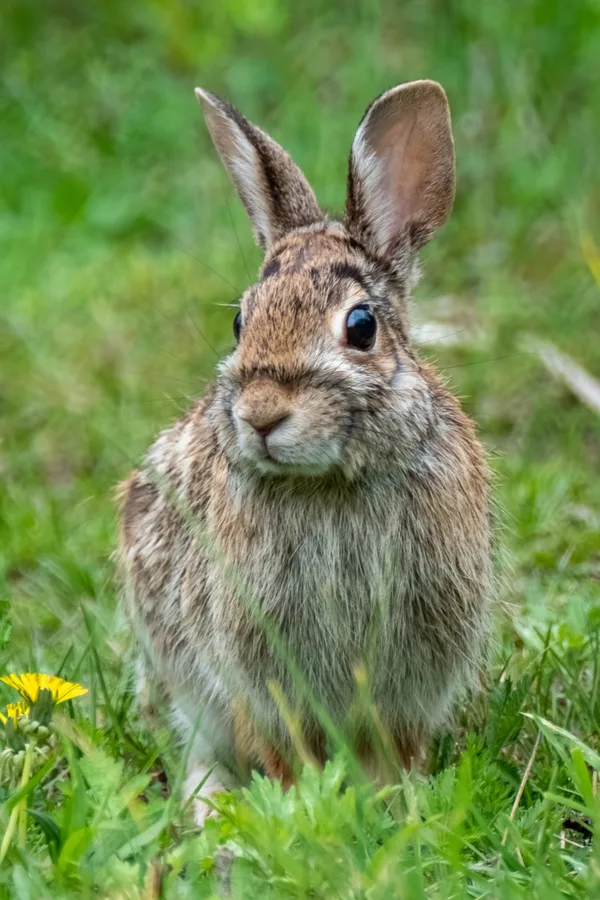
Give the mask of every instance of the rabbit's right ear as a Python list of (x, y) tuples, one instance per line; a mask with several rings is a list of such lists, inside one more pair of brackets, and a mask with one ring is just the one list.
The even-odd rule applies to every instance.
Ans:
[(441, 86), (434, 81), (417, 81), (400, 85), (382, 94), (368, 108), (355, 136), (351, 153), (345, 223), (348, 231), (375, 255), (390, 262), (400, 271), (411, 265), (414, 254), (444, 222), (452, 208), (455, 184), (453, 143), (448, 102)]
[(307, 180), (286, 151), (260, 129), (246, 120), (235, 108), (206, 91), (196, 87), (196, 95), (203, 109), (206, 122), (214, 144), (251, 219), (257, 244), (266, 249), (290, 231), (322, 221), (325, 217)]

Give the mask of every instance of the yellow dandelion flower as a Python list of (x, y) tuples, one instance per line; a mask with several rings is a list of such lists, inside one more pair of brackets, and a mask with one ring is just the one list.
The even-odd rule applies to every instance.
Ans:
[(29, 712), (29, 707), (23, 702), (16, 702), (18, 703), (8, 704), (6, 708), (6, 716), (0, 712), (0, 721), (5, 724), (10, 718), (16, 720)]
[(20, 674), (22, 675), (11, 674), (0, 677), (1, 681), (17, 690), (27, 703), (34, 704), (41, 690), (47, 690), (51, 692), (53, 701), (56, 705), (88, 693), (87, 689), (76, 683), (68, 682), (57, 676), (33, 673)]

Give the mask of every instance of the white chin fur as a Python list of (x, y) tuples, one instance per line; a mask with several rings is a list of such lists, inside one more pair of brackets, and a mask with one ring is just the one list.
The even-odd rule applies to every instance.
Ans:
[(333, 467), (330, 465), (321, 465), (297, 463), (281, 463), (269, 458), (258, 458), (252, 460), (257, 469), (264, 474), (269, 474), (283, 476), (297, 476), (314, 477), (326, 474)]
[(325, 474), (341, 462), (339, 442), (335, 436), (331, 439), (314, 442), (304, 441), (298, 433), (287, 434), (285, 428), (277, 429), (267, 439), (265, 448), (261, 439), (251, 428), (239, 422), (237, 426), (238, 445), (242, 457), (255, 465), (258, 470), (266, 474), (316, 476)]
[(298, 448), (288, 449), (284, 451), (268, 447), (270, 454), (266, 455), (263, 446), (245, 446), (240, 444), (241, 455), (246, 461), (251, 463), (262, 473), (282, 476), (291, 475), (316, 476), (325, 474), (340, 463), (339, 456), (334, 445), (326, 448), (308, 448), (313, 450), (302, 456), (298, 453)]

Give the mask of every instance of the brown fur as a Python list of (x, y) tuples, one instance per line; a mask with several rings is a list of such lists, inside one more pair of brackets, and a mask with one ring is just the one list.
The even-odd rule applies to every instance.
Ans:
[[(124, 489), (120, 550), (129, 611), (150, 668), (171, 686), (179, 724), (190, 729), (201, 715), (195, 764), (233, 769), (237, 760), (262, 764), (269, 774), (291, 780), (287, 762), (292, 745), (285, 717), (268, 686), (274, 682), (318, 759), (324, 758), (328, 723), (354, 737), (366, 762), (374, 752), (363, 738), (368, 710), (359, 702), (366, 694), (382, 728), (406, 765), (419, 756), (429, 734), (445, 720), (455, 699), (475, 684), (486, 649), (492, 586), (487, 466), (473, 426), (433, 369), (420, 360), (410, 343), (406, 302), (412, 279), (415, 235), (429, 235), (448, 214), (453, 192), (453, 154), (446, 100), (441, 89), (426, 81), (389, 92), (372, 105), (359, 131), (351, 162), (351, 185), (345, 225), (311, 214), (314, 195), (299, 172), (271, 139), (259, 138), (238, 113), (208, 94), (209, 128), (250, 211), (258, 217), (267, 253), (259, 281), (243, 295), (240, 347), (223, 363), (211, 391), (180, 421), (162, 433)], [(364, 352), (345, 345), (345, 315), (357, 303), (368, 303), (378, 321), (375, 347)], [(394, 186), (384, 222), (373, 205), (356, 200), (379, 187)], [(396, 141), (410, 142), (409, 164), (423, 152), (416, 179), (405, 170), (407, 154), (388, 153)], [(366, 672), (364, 688), (357, 690), (356, 667)], [(375, 136), (367, 129), (380, 104)], [(268, 179), (283, 180), (273, 193)], [(259, 431), (278, 422), (267, 437)]]

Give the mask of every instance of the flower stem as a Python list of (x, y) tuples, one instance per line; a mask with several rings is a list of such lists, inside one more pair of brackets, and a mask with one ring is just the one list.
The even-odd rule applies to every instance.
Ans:
[(17, 821), (19, 813), (18, 805), (13, 808), (11, 813), (7, 829), (6, 830), (0, 848), (0, 862), (2, 862), (6, 854), (9, 845), (16, 828)]
[[(4, 835), (0, 849), (0, 863), (4, 859), (13, 836), (19, 822), (19, 844), (24, 848), (26, 836), (26, 797), (24, 797), (12, 810), (7, 828)], [(34, 745), (31, 741), (27, 747), (20, 787), (21, 790), (27, 783), (29, 779), (31, 771)]]
[[(27, 815), (26, 811), (27, 803), (27, 798), (25, 795), (18, 805), (20, 807), (19, 836), (19, 846), (24, 849), (26, 842), (26, 833)], [(21, 788), (25, 787), (29, 780), (31, 773), (33, 758), (34, 744), (31, 739), (27, 747), (21, 783)]]

